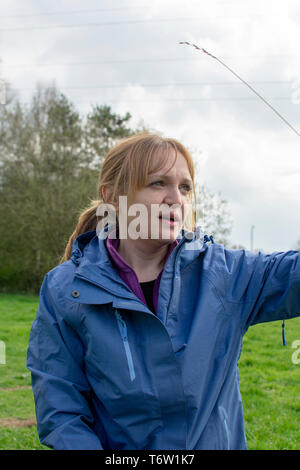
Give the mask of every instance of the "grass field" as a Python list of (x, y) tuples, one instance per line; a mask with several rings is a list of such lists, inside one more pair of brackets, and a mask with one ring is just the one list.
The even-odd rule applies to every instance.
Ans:
[[(283, 347), (281, 337), (281, 321), (251, 327), (244, 338), (243, 352), (239, 363), (240, 377), (240, 386), (243, 400), (248, 449), (267, 449), (271, 450), (300, 449), (300, 364), (292, 364), (292, 354), (296, 352), (292, 347), (293, 340), (300, 340), (300, 317), (286, 322), (287, 347)], [(0, 341), (4, 341), (6, 348), (6, 364), (0, 364), (0, 450), (29, 449), (48, 449), (39, 442), (35, 424), (34, 402), (30, 383), (30, 375), (26, 367), (26, 355), (29, 333), (38, 305), (38, 297), (33, 296), (0, 294)]]

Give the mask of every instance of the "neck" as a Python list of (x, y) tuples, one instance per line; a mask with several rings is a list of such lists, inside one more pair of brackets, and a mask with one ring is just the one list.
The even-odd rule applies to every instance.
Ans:
[(162, 244), (154, 240), (144, 240), (140, 239), (136, 240), (126, 239), (120, 239), (118, 251), (120, 255), (132, 268), (135, 272), (138, 278), (139, 282), (145, 282), (156, 279), (163, 267), (165, 258), (168, 251), (168, 243)]

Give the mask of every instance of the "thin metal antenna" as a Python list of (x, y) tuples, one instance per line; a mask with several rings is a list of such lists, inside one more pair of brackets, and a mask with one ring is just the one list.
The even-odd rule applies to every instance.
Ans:
[(271, 104), (252, 87), (242, 78), (228, 66), (223, 62), (215, 56), (210, 53), (204, 49), (194, 44), (185, 41), (183, 42), (179, 42), (179, 44), (182, 44), (191, 46), (200, 51), (206, 54), (216, 60), (227, 69), (235, 76), (241, 81), (254, 93), (270, 108), (271, 108), (274, 113), (282, 120), (284, 121), (286, 125), (288, 125), (300, 138), (300, 133), (278, 112)]

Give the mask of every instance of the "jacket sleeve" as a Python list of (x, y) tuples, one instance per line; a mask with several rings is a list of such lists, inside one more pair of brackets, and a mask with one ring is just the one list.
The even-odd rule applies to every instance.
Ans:
[(83, 372), (82, 363), (83, 354), (81, 341), (75, 332), (66, 322), (58, 320), (59, 310), (51, 295), (49, 284), (48, 273), (45, 277), (40, 292), (40, 301), (36, 317), (32, 325), (29, 340), (29, 345), (27, 353), (27, 366), (31, 373), (37, 420), (37, 429), (41, 443), (51, 448), (59, 450), (102, 450), (103, 448), (99, 439), (92, 429), (93, 417), (89, 404), (90, 387)]
[(241, 309), (242, 333), (246, 332), (249, 326), (259, 323), (286, 319), (300, 316), (300, 251), (277, 252), (270, 254), (264, 254), (260, 252), (256, 254), (243, 250), (231, 251), (233, 250), (225, 250), (226, 276), (225, 296), (228, 302), (229, 309), (235, 304), (239, 304)]

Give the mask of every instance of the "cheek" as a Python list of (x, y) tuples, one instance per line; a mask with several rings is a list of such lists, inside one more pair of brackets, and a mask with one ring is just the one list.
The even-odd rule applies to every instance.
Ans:
[(158, 191), (157, 193), (149, 192), (149, 193), (144, 195), (144, 196), (139, 202), (144, 205), (147, 209), (148, 213), (148, 217), (152, 216), (151, 215), (151, 206), (154, 205), (159, 205), (163, 203), (164, 198), (161, 191), (158, 195)]
[(137, 209), (136, 215), (130, 215), (128, 217), (129, 222), (130, 221), (138, 216), (142, 217), (143, 220), (144, 216), (150, 221), (151, 219), (151, 206), (152, 204), (156, 204), (158, 205), (162, 203), (163, 198), (158, 194), (156, 194), (152, 191), (146, 190), (142, 190), (144, 191), (139, 191), (136, 195), (134, 200), (131, 205), (133, 211), (134, 213), (134, 204), (138, 204), (143, 206), (144, 210), (141, 215), (139, 211)]
[(163, 196), (161, 191), (153, 191), (155, 190), (148, 188), (144, 188), (146, 189), (137, 192), (136, 195), (135, 199), (133, 203), (136, 203), (143, 204), (148, 207), (148, 206), (151, 207), (151, 204), (155, 203), (159, 203), (163, 200)]

